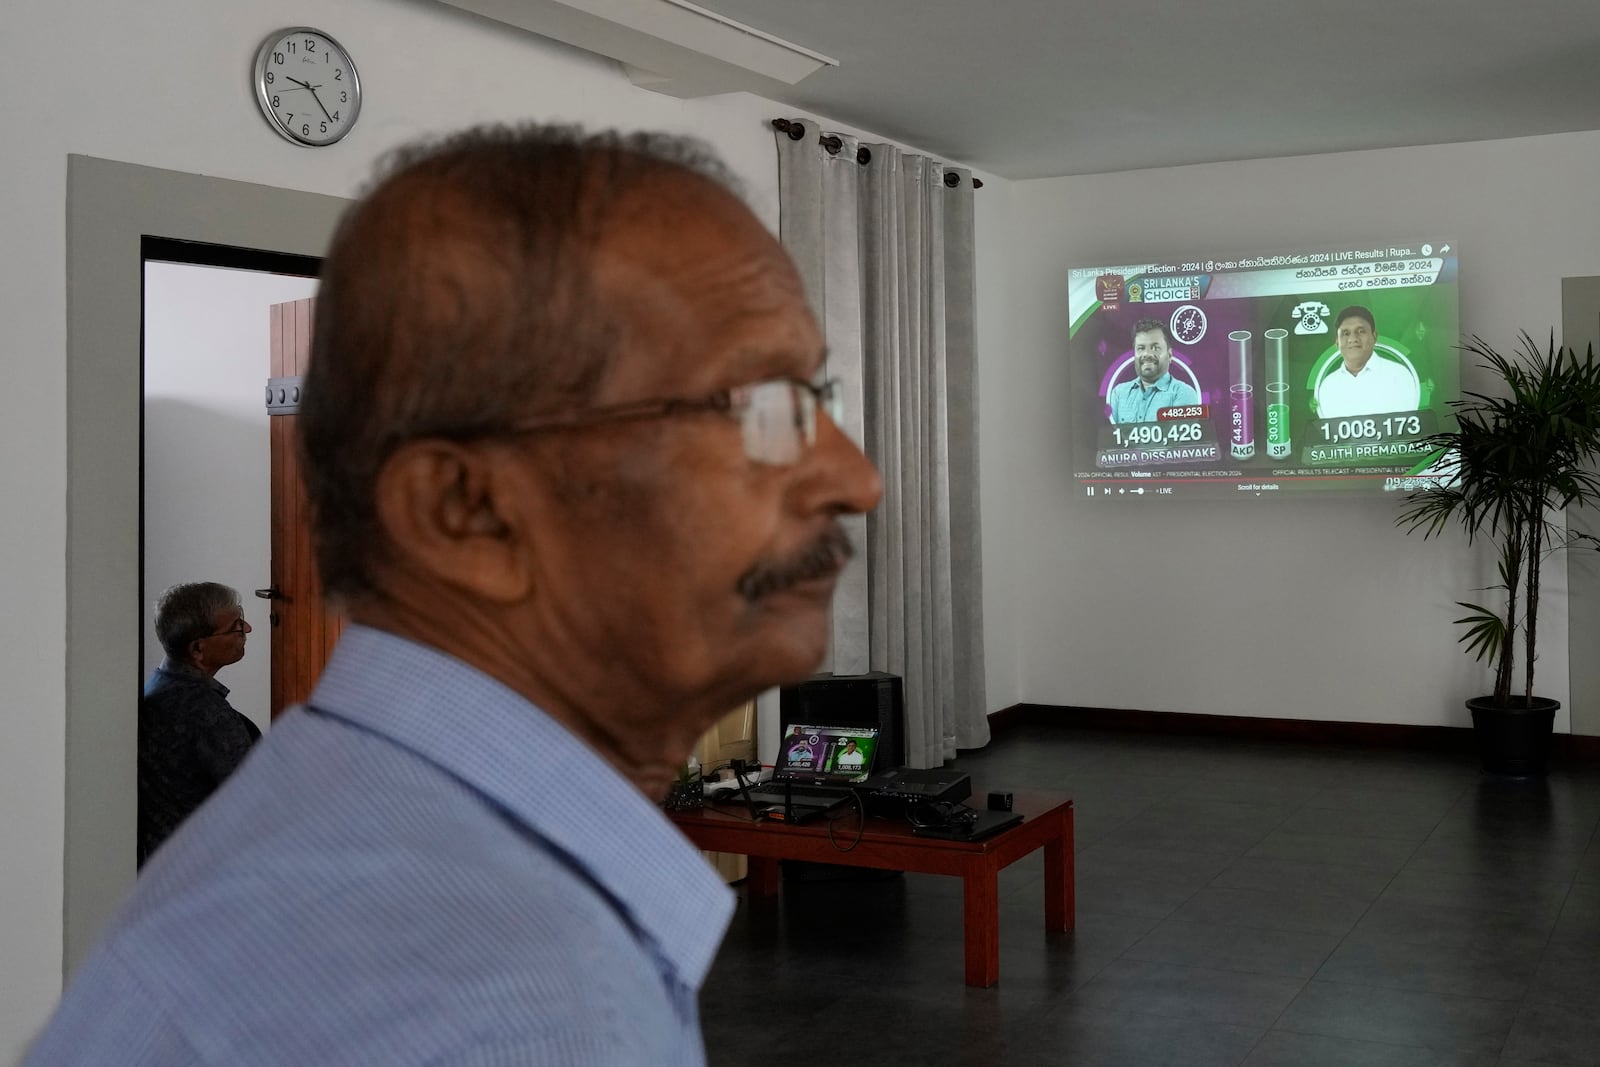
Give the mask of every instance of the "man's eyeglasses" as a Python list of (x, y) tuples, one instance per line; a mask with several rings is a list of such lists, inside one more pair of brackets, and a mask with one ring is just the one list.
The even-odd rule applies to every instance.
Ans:
[(739, 419), (745, 451), (751, 461), (773, 465), (796, 464), (817, 438), (817, 408), (821, 407), (836, 423), (842, 416), (842, 399), (839, 380), (833, 378), (818, 385), (801, 379), (777, 378), (731, 388), (699, 398), (674, 398), (646, 400), (535, 415), (518, 420), (497, 433), (522, 434), (624, 421), (657, 419), (698, 412), (720, 412)]
[(240, 635), (244, 634), (247, 630), (247, 622), (242, 616), (237, 619), (233, 625), (223, 630), (211, 634), (203, 635), (200, 639), (204, 639), (210, 637)]

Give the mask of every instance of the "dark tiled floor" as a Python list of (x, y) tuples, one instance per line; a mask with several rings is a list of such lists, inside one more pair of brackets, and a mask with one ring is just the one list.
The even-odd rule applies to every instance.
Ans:
[(701, 1002), (712, 1067), (744, 1065), (1072, 1065), (1481, 1067), (1600, 1062), (1600, 770), (1558, 769), (1543, 783), (1484, 778), (1471, 757), (1029, 727), (1011, 732), (957, 762), (986, 788), (1048, 788), (1073, 795), (1077, 814), (1078, 929), (1051, 939), (1041, 932), (1043, 873), (1037, 854), (1007, 870), (1001, 878), (1001, 982), (987, 991), (963, 986), (960, 882), (935, 876), (785, 883), (778, 901), (741, 901)]

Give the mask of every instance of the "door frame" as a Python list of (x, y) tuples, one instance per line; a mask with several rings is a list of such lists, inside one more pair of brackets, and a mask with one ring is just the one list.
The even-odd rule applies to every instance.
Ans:
[(322, 255), (349, 200), (333, 197), (71, 154), (67, 168), (66, 312), (66, 566), (63, 974), (71, 976), (135, 877), (137, 702), (141, 678), (141, 639), (148, 619), (139, 588), (142, 554), (140, 527), (142, 368), (136, 341), (142, 333), (142, 241), (145, 235), (309, 256)]
[[(1566, 552), (1567, 581), (1569, 690), (1568, 697), (1569, 727), (1571, 734), (1600, 735), (1600, 661), (1592, 654), (1600, 635), (1600, 562), (1592, 551), (1572, 550)], [(1562, 319), (1561, 344), (1581, 354), (1591, 345), (1600, 352), (1600, 276), (1563, 278), (1562, 283)], [(1570, 530), (1600, 536), (1600, 516), (1592, 509), (1573, 508), (1566, 515)]]

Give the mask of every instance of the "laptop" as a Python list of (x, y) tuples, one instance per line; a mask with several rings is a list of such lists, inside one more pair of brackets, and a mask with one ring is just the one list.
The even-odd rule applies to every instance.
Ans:
[(749, 790), (749, 800), (761, 814), (785, 821), (800, 822), (822, 816), (850, 802), (851, 787), (867, 780), (871, 773), (879, 743), (879, 731), (877, 727), (792, 724), (786, 728), (771, 779)]

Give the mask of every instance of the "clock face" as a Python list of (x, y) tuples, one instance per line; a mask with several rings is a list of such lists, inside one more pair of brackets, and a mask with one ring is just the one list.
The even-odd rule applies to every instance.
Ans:
[(256, 59), (255, 84), (258, 101), (269, 123), (284, 137), (303, 146), (318, 147), (334, 144), (346, 135), (353, 126), (360, 110), (361, 94), (356, 68), (343, 48), (326, 33), (307, 27), (296, 27), (275, 32), (261, 46)]

